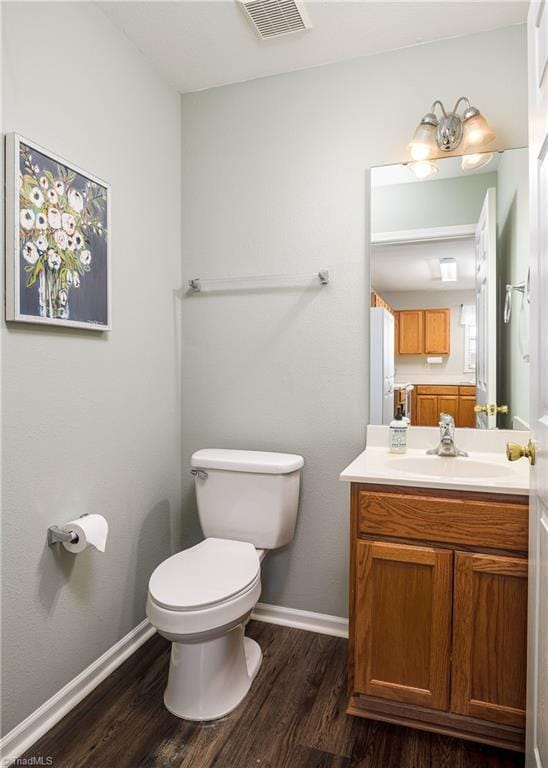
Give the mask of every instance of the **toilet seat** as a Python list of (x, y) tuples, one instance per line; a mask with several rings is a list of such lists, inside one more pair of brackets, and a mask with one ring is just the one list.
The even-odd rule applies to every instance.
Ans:
[(208, 538), (195, 546), (175, 554), (160, 564), (152, 574), (149, 584), (149, 597), (158, 607), (171, 611), (183, 612), (204, 610), (232, 600), (243, 593), (257, 580), (260, 573), (260, 563), (259, 556), (254, 546), (247, 542), (212, 538)]

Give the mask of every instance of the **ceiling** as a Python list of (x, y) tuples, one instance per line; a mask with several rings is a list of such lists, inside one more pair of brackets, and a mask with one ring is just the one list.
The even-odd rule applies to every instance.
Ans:
[[(372, 245), (371, 250), (371, 287), (382, 295), (385, 292), (475, 290), (475, 241), (472, 237), (451, 240), (379, 245)], [(440, 258), (454, 258), (457, 263), (457, 282), (442, 282), (439, 262)]]
[(381, 2), (328, 0), (309, 0), (306, 5), (313, 29), (262, 42), (249, 25), (235, 0), (191, 0), (134, 2), (126, 0), (122, 2), (101, 2), (97, 3), (111, 20), (133, 42), (160, 73), (181, 92), (189, 92), (345, 60), (427, 42), (526, 22), (528, 3), (492, 0), (471, 2)]

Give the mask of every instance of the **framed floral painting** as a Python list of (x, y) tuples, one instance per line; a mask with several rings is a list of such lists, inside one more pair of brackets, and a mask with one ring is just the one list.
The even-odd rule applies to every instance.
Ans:
[(110, 241), (110, 185), (26, 139), (12, 132), (6, 139), (6, 320), (45, 324), (105, 331), (111, 329)]

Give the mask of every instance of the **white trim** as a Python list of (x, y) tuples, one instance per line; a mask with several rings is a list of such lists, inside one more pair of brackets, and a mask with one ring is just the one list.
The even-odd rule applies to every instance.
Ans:
[(19, 757), (37, 741), (142, 645), (156, 632), (155, 628), (145, 619), (114, 645), (0, 740), (0, 755), (5, 765)]
[(279, 625), (291, 627), (313, 632), (339, 637), (348, 638), (348, 619), (341, 617), (302, 610), (294, 609), (270, 604), (258, 603), (251, 617), (254, 620)]
[(468, 224), (436, 227), (372, 233), (371, 240), (371, 244), (388, 244), (408, 242), (421, 242), (435, 240), (444, 240), (465, 238), (474, 236), (477, 225), (477, 223)]
[(512, 422), (512, 429), (517, 430), (523, 430), (529, 432), (530, 430), (530, 424), (520, 417), (518, 416), (514, 416)]

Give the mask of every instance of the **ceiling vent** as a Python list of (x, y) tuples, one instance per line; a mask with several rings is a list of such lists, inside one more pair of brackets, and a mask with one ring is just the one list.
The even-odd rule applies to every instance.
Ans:
[(311, 23), (303, 3), (298, 0), (238, 0), (239, 5), (259, 37), (264, 40), (282, 36), (309, 29), (312, 27)]

